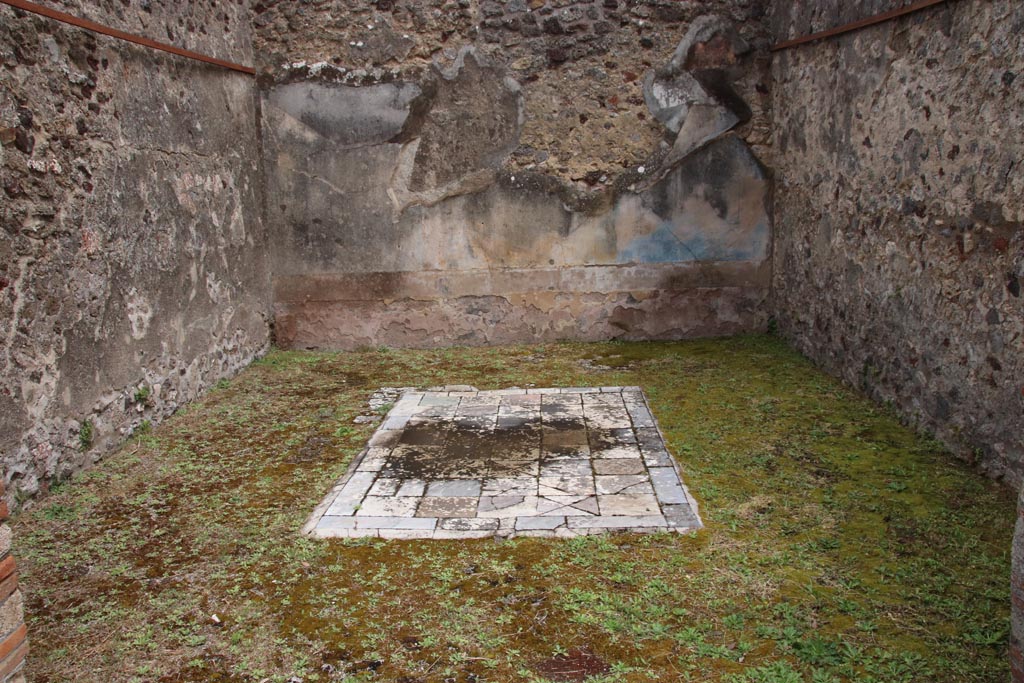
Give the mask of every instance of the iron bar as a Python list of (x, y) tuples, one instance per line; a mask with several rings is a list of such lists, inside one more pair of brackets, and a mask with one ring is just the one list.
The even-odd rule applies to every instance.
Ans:
[(780, 42), (770, 47), (770, 51), (775, 52), (812, 42), (858, 30), (870, 26), (889, 21), (898, 17), (906, 15), (947, 2), (949, 0), (920, 0), (909, 5), (819, 32)]
[(223, 60), (116, 29), (90, 20), (84, 19), (25, 0), (0, 0), (0, 3), (64, 23), (153, 49), (159, 50), (190, 59), (211, 64), (235, 71), (255, 76), (254, 68)]

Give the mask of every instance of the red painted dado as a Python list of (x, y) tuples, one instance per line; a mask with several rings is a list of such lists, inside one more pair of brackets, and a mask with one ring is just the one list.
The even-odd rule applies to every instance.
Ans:
[[(4, 630), (0, 634), (0, 683), (21, 683), (25, 681), (22, 671), (28, 651), (27, 629), (24, 623), (23, 607), (19, 590), (15, 559), (11, 554), (9, 540), (0, 549), (0, 629)], [(0, 507), (0, 522), (5, 522), (9, 516), (8, 506), (4, 502)], [(0, 479), (0, 497), (5, 493), (4, 483)], [(10, 539), (10, 533), (4, 533), (1, 538)]]
[(1011, 558), (1011, 579), (1010, 584), (1011, 606), (1011, 633), (1009, 647), (1011, 678), (1012, 683), (1024, 683), (1024, 651), (1022, 651), (1022, 640), (1024, 640), (1024, 488), (1018, 498), (1018, 517), (1012, 545)]

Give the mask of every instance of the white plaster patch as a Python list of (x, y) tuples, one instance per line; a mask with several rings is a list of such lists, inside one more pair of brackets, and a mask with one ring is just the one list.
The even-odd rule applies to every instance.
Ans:
[(126, 298), (126, 312), (130, 327), (132, 340), (142, 340), (147, 333), (154, 314), (152, 307), (148, 301), (136, 288), (132, 287), (128, 292)]

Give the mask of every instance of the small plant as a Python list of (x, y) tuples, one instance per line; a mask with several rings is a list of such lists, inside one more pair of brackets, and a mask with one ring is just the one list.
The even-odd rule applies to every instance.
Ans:
[(820, 665), (827, 664), (833, 665), (842, 663), (843, 658), (838, 648), (835, 643), (825, 640), (817, 638), (810, 638), (799, 642), (794, 645), (794, 649), (799, 659), (810, 664)]
[(767, 665), (758, 667), (751, 669), (746, 672), (745, 680), (751, 683), (803, 683), (803, 677), (786, 662), (780, 660)]
[(94, 428), (92, 422), (89, 420), (84, 420), (81, 424), (78, 437), (80, 450), (84, 452), (90, 448), (92, 444), (94, 436)]
[(839, 679), (824, 670), (818, 669), (813, 669), (812, 674), (811, 683), (839, 683)]
[(151, 390), (149, 386), (143, 385), (136, 390), (134, 395), (134, 399), (135, 403), (140, 404), (146, 404), (151, 395)]

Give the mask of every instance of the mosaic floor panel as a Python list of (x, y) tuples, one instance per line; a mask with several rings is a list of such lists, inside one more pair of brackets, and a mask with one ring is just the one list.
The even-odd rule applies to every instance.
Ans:
[(639, 387), (406, 392), (395, 404), (362, 453), (309, 519), (303, 531), (313, 537), (476, 538), (491, 536), (547, 536), (564, 537), (612, 531), (689, 531), (702, 527), (695, 503), (682, 481)]

